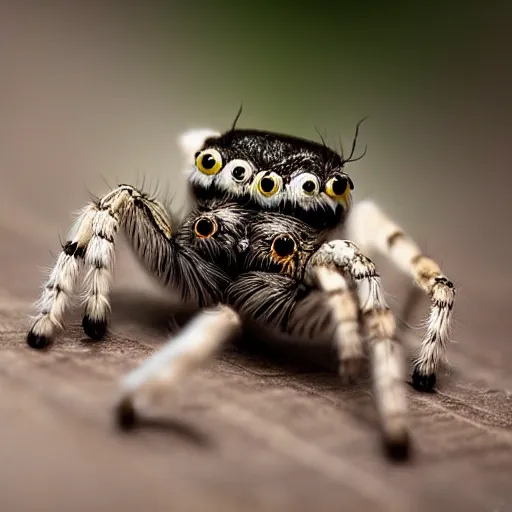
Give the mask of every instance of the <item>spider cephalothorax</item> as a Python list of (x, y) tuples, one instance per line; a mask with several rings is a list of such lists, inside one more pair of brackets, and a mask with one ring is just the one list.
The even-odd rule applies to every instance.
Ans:
[(228, 197), (254, 208), (278, 211), (301, 219), (314, 227), (325, 228), (333, 227), (343, 219), (351, 207), (351, 192), (355, 186), (343, 168), (350, 159), (345, 160), (342, 156), (327, 146), (300, 138), (262, 131), (233, 129), (222, 134), (208, 136), (199, 150), (195, 152), (194, 163), (188, 170), (188, 177), (194, 197), (200, 200), (222, 197)]

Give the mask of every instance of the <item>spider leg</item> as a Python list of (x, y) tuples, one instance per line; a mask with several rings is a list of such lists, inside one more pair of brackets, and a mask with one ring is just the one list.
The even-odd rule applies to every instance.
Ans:
[(117, 421), (120, 427), (129, 428), (136, 422), (138, 413), (151, 404), (156, 402), (171, 390), (176, 388), (189, 374), (201, 366), (217, 352), (221, 346), (229, 342), (239, 334), (241, 329), (241, 321), (237, 313), (229, 307), (224, 305), (220, 305), (214, 308), (203, 310), (185, 326), (181, 332), (167, 343), (163, 348), (154, 353), (133, 371), (123, 378), (121, 385), (121, 391), (116, 410)]
[(72, 300), (81, 269), (84, 265), (85, 249), (89, 243), (92, 235), (92, 222), (97, 210), (95, 204), (90, 204), (82, 210), (70, 231), (67, 242), (63, 245), (62, 250), (44, 285), (42, 294), (36, 305), (38, 312), (34, 318), (27, 337), (27, 343), (34, 348), (45, 348), (57, 332), (63, 328), (63, 321), (65, 313), (72, 305)]
[(228, 280), (216, 267), (206, 262), (191, 250), (178, 244), (172, 235), (170, 221), (167, 214), (161, 205), (130, 185), (121, 185), (95, 203), (89, 204), (78, 218), (44, 288), (42, 296), (38, 303), (38, 312), (29, 330), (27, 342), (32, 348), (45, 348), (62, 328), (63, 317), (71, 305), (71, 298), (82, 262), (88, 270), (84, 280), (84, 305), (83, 328), (87, 335), (94, 339), (101, 339), (106, 332), (110, 307), (109, 297), (112, 283), (115, 255), (114, 246), (117, 233), (121, 227), (148, 270), (165, 285), (178, 285), (183, 298), (193, 300), (200, 305), (218, 303)]
[(335, 324), (335, 330), (333, 334), (338, 352), (340, 363), (340, 375), (350, 381), (360, 373), (364, 356), (359, 309), (359, 300), (354, 288), (354, 282), (350, 275), (345, 275), (337, 270), (322, 265), (318, 266), (311, 265), (305, 280), (306, 284), (314, 284), (327, 294), (327, 305)]
[(436, 371), (440, 362), (445, 355), (455, 294), (455, 288), (453, 284), (442, 272), (438, 264), (431, 259), (423, 255), (421, 250), (414, 241), (407, 237), (403, 230), (386, 216), (373, 201), (365, 201), (355, 205), (347, 223), (349, 236), (366, 249), (370, 250), (374, 249), (387, 256), (393, 261), (396, 266), (413, 278), (417, 286), (430, 296), (431, 306), (426, 332), (419, 354), (414, 363), (412, 375), (412, 381), (415, 389), (423, 391), (430, 391), (434, 388), (436, 380)]
[(369, 343), (371, 355), (374, 391), (377, 409), (380, 415), (385, 445), (388, 452), (393, 458), (404, 458), (408, 455), (409, 439), (406, 417), (407, 409), (403, 373), (404, 373), (402, 348), (396, 337), (396, 328), (394, 316), (386, 302), (378, 273), (373, 262), (361, 252), (355, 244), (349, 241), (336, 240), (323, 244), (310, 258), (306, 268), (306, 280), (319, 267), (335, 268), (348, 273), (356, 283), (357, 287), (365, 335)]

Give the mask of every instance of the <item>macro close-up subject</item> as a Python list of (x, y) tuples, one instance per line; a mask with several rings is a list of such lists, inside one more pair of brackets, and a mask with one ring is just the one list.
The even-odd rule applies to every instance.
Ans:
[[(263, 5), (260, 14), (229, 5), (181, 6), (107, 2), (103, 7), (70, 5), (57, 1), (48, 6), (11, 4), (0, 11), (6, 84), (0, 97), (5, 115), (0, 141), (1, 194), (0, 373), (4, 472), (0, 508), (7, 511), (52, 510), (306, 511), (313, 510), (512, 511), (512, 354), (508, 314), (512, 290), (506, 233), (512, 217), (508, 200), (511, 72), (497, 57), (505, 49), (507, 8), (483, 11), (481, 6), (411, 9), (399, 1), (394, 7), (295, 8), (297, 24), (286, 23), (288, 9)], [(328, 11), (353, 19), (353, 26), (337, 39)], [(223, 35), (210, 39), (204, 33), (208, 18)], [(378, 23), (383, 15), (393, 17), (393, 28)], [(308, 27), (311, 43), (298, 40)], [(478, 41), (470, 35), (477, 24), (481, 29)], [(21, 491), (30, 477), (32, 493)], [(434, 39), (428, 21), (438, 23)], [(268, 30), (263, 42), (256, 26)]]

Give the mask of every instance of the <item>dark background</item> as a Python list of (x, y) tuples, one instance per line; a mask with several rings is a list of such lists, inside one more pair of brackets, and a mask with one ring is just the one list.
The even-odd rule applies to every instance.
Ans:
[[(49, 266), (74, 212), (88, 200), (88, 191), (99, 195), (108, 189), (105, 182), (140, 182), (142, 177), (176, 195), (176, 208), (183, 204), (185, 185), (175, 138), (184, 130), (197, 127), (228, 128), (243, 102), (239, 126), (281, 131), (318, 140), (317, 129), (334, 145), (342, 138), (349, 147), (357, 121), (369, 115), (361, 129), (360, 146), (368, 145), (368, 155), (348, 168), (355, 183), (356, 199), (371, 196), (435, 258), (458, 288), (450, 361), (470, 378), (483, 381), (480, 390), (499, 388), (504, 394), (497, 410), (509, 415), (512, 384), (511, 304), (512, 280), (509, 268), (512, 212), (510, 207), (512, 114), (511, 11), (510, 2), (313, 2), (306, 7), (295, 2), (62, 2), (0, 2), (0, 251), (5, 270), (2, 280), (8, 317), (17, 318), (3, 330), (14, 333), (9, 350), (23, 358), (23, 331), (30, 302), (37, 297), (42, 277), (41, 266)], [(403, 301), (406, 279), (396, 274), (387, 274), (386, 280), (393, 304)], [(30, 463), (17, 458), (21, 472)], [(137, 288), (128, 278), (125, 286)]]

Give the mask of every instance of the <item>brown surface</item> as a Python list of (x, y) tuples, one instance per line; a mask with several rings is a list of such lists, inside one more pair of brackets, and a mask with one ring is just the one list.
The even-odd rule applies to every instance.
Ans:
[[(0, 510), (5, 511), (51, 510), (55, 511), (168, 510), (441, 510), (512, 511), (512, 449), (511, 378), (506, 373), (506, 357), (492, 357), (498, 343), (483, 348), (471, 345), (464, 356), (455, 349), (450, 353), (455, 369), (442, 376), (439, 393), (426, 396), (409, 392), (415, 447), (415, 460), (405, 467), (390, 466), (379, 453), (368, 384), (344, 387), (331, 371), (299, 358), (286, 365), (280, 352), (270, 359), (266, 353), (230, 348), (217, 362), (194, 377), (156, 421), (128, 435), (114, 430), (110, 407), (115, 396), (117, 378), (143, 358), (164, 339), (162, 301), (156, 296), (119, 292), (114, 303), (114, 326), (110, 339), (103, 343), (85, 342), (77, 317), (48, 353), (34, 352), (25, 346), (26, 317), (41, 281), (40, 263), (52, 261), (45, 247), (2, 229), (0, 298), (2, 340), (0, 361), (1, 471)], [(123, 255), (119, 260), (117, 290), (126, 285), (129, 273), (132, 291), (144, 283), (130, 270), (131, 260)], [(152, 324), (152, 331), (140, 326)]]

